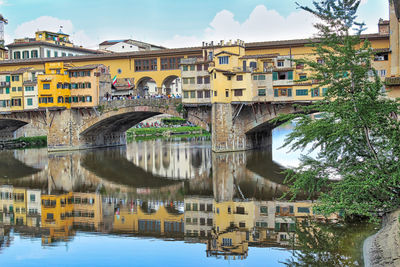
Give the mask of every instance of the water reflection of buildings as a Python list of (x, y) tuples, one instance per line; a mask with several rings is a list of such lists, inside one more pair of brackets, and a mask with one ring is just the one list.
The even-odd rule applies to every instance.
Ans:
[(140, 142), (135, 142), (127, 144), (127, 159), (143, 169), (157, 176), (166, 177), (174, 179), (190, 179), (201, 176), (208, 176), (211, 169), (211, 148), (202, 146), (197, 147), (190, 143), (182, 143), (176, 147), (162, 140), (150, 140), (152, 141)]

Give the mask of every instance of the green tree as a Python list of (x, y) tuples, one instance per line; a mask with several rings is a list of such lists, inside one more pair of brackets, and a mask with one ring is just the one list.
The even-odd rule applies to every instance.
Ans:
[[(342, 211), (345, 216), (365, 216), (373, 218), (380, 212), (389, 212), (399, 207), (400, 201), (400, 125), (397, 115), (400, 107), (398, 101), (389, 99), (382, 90), (384, 86), (372, 65), (374, 52), (366, 36), (361, 35), (365, 24), (356, 22), (356, 13), (360, 0), (315, 0), (312, 7), (298, 6), (316, 16), (320, 21), (314, 25), (318, 31), (316, 40), (311, 43), (317, 58), (311, 56), (295, 61), (303, 64), (313, 73), (308, 79), (319, 81), (319, 91), (324, 93), (324, 99), (302, 108), (304, 113), (279, 118), (283, 120), (298, 118), (293, 132), (288, 136), (285, 145), (293, 150), (306, 149), (310, 144), (317, 153), (316, 157), (303, 156), (299, 167), (288, 171), (286, 181), (290, 186), (290, 191), (294, 197), (301, 192), (305, 192), (311, 198), (319, 197), (320, 203), (317, 208), (320, 212), (327, 213)], [(321, 119), (313, 119), (305, 114), (320, 111), (323, 115)]]

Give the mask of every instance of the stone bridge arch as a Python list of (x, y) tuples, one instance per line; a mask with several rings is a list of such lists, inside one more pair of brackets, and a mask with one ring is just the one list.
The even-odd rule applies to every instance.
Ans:
[[(140, 122), (154, 116), (161, 114), (168, 114), (173, 116), (182, 117), (177, 108), (181, 103), (181, 99), (137, 99), (133, 100), (124, 100), (105, 102), (94, 110), (86, 109), (78, 109), (64, 110), (55, 121), (56, 123), (49, 128), (48, 143), (49, 150), (78, 149), (121, 145), (126, 144), (126, 136), (125, 132), (130, 128)], [(187, 116), (187, 120), (205, 129), (208, 129), (208, 124), (200, 119), (189, 116)]]
[(29, 111), (25, 112), (17, 112), (6, 114), (0, 114), (0, 140), (7, 140), (12, 139), (16, 137), (23, 136), (36, 136), (40, 135), (45, 136), (47, 133), (47, 117), (45, 112), (33, 111)]

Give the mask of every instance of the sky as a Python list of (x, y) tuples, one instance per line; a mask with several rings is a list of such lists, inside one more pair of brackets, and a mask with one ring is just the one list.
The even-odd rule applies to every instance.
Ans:
[[(0, 0), (0, 13), (9, 20), (9, 24), (5, 26), (5, 44), (11, 43), (14, 38), (33, 37), (36, 30), (58, 31), (63, 25), (63, 31), (71, 35), (71, 39), (75, 44), (94, 49), (98, 48), (98, 44), (106, 40), (133, 39), (147, 42), (172, 48), (177, 47), (200, 46), (203, 41), (214, 41), (234, 39), (241, 39), (247, 42), (291, 39), (312, 37), (315, 31), (311, 24), (316, 21), (314, 17), (302, 10), (298, 9), (295, 2), (310, 6), (313, 0), (203, 0), (199, 1), (185, 0), (47, 0)], [(362, 0), (358, 14), (358, 20), (367, 23), (367, 33), (377, 32), (377, 25), (379, 18), (388, 19), (388, 0)]]

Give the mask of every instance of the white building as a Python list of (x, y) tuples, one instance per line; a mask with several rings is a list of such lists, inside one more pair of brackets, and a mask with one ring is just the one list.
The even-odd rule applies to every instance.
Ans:
[(103, 42), (99, 44), (99, 50), (103, 50), (117, 53), (126, 52), (142, 51), (155, 50), (165, 49), (165, 47), (155, 45), (135, 40), (127, 39), (123, 40), (108, 40)]

